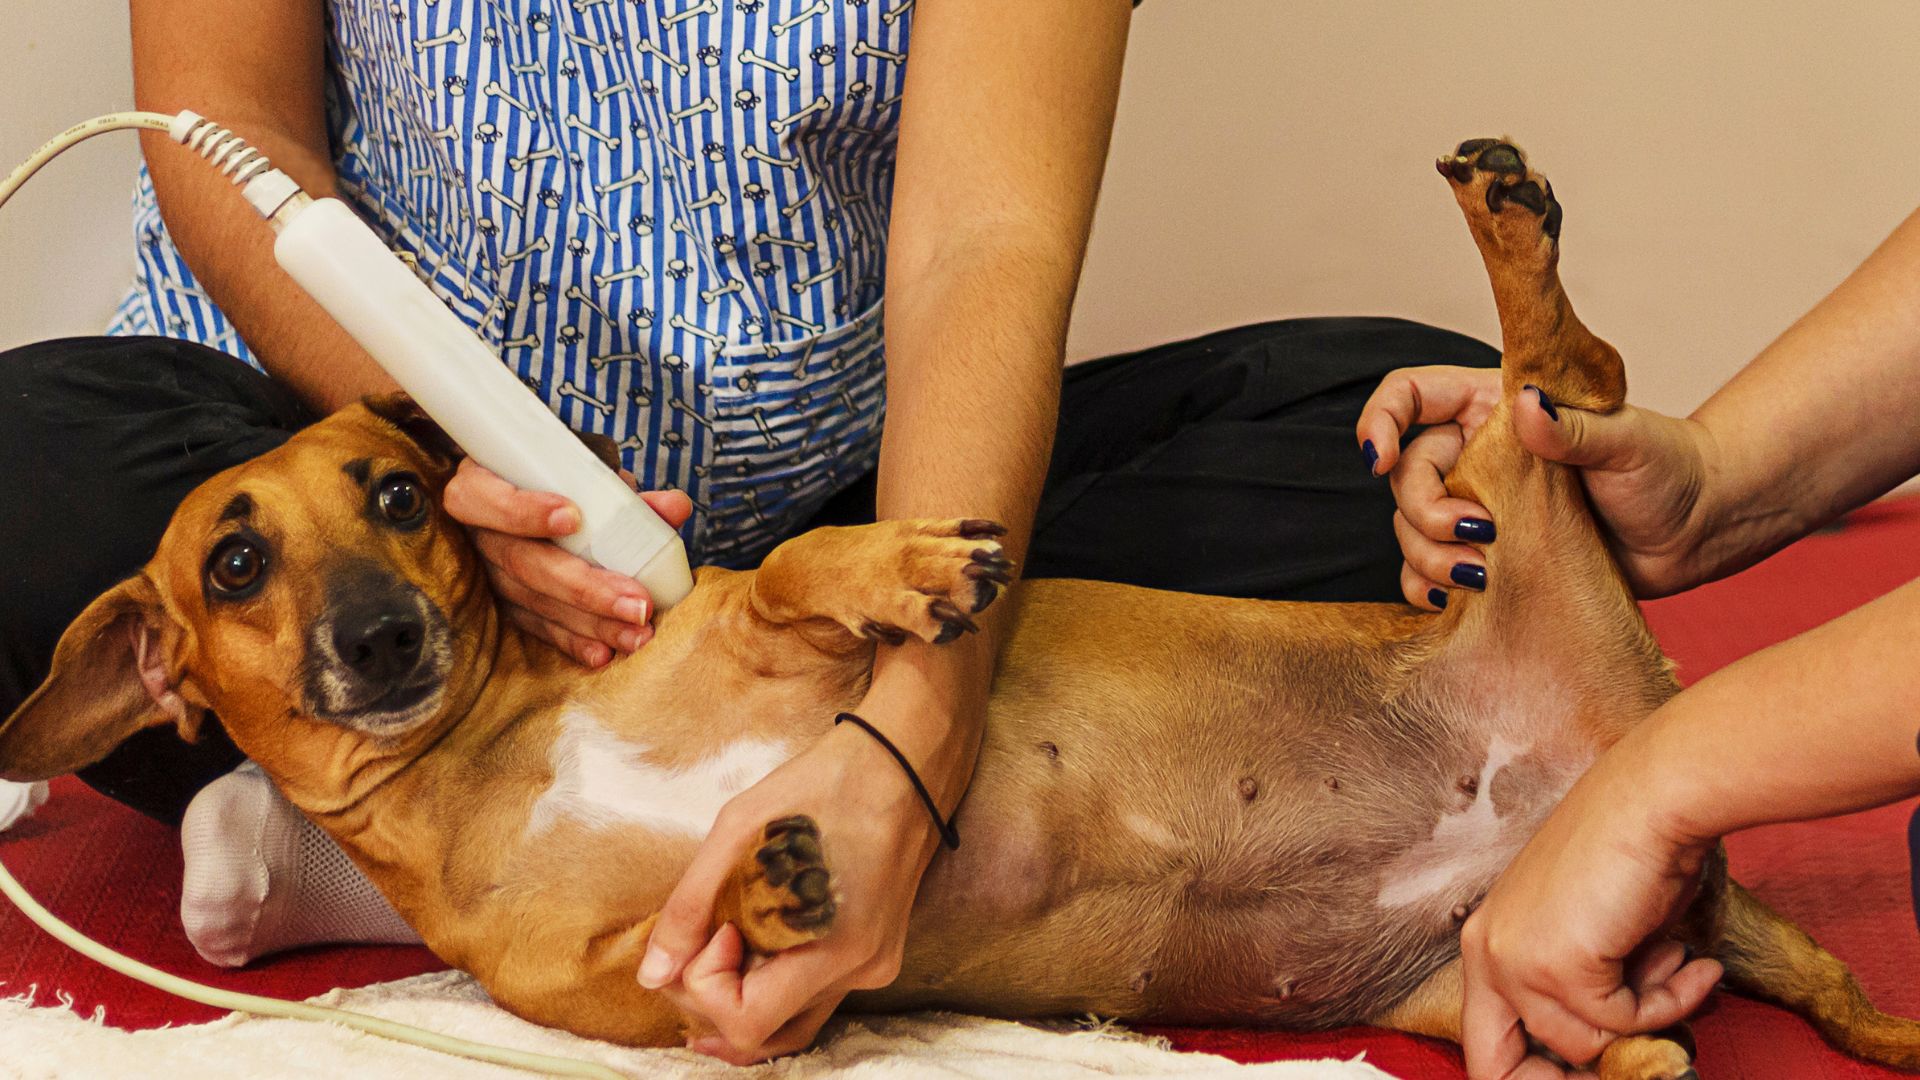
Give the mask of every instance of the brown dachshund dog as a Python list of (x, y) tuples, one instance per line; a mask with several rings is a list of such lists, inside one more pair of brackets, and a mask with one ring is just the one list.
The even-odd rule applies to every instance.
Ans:
[[(1506, 416), (1524, 383), (1582, 410), (1617, 409), (1626, 389), (1619, 355), (1578, 321), (1556, 277), (1560, 205), (1511, 144), (1476, 139), (1440, 161), (1490, 273), (1504, 337), (1507, 402), (1468, 446), (1448, 484), (1498, 517), (1502, 539), (1486, 549), (1491, 585), (1435, 616), (1394, 605), (1270, 603), (1066, 580), (1025, 582), (1004, 645), (975, 778), (957, 818), (966, 843), (937, 857), (923, 880), (898, 980), (850, 1000), (857, 1009), (949, 1008), (1013, 1017), (1066, 1014), (1307, 1029), (1364, 1022), (1457, 1039), (1459, 924), (1575, 779), (1625, 730), (1676, 692), (1676, 683), (1590, 520), (1577, 476), (1518, 447)], [(534, 1021), (628, 1044), (677, 1044), (686, 1018), (635, 980), (650, 921), (723, 803), (822, 733), (863, 694), (877, 640), (951, 640), (994, 598), (1010, 572), (985, 521), (899, 521), (810, 532), (779, 546), (754, 573), (703, 568), (691, 597), (661, 617), (651, 645), (590, 673), (504, 621), (463, 531), (435, 505), (459, 452), (401, 399), (346, 410), (196, 490), (179, 509), (149, 566), (90, 606), (61, 639), (49, 681), (0, 728), (0, 775), (27, 780), (66, 773), (99, 759), (138, 728), (170, 722), (188, 739), (209, 709), (300, 809), (339, 841), (441, 958), (474, 974), (499, 1004)], [(1851, 1055), (1920, 1068), (1920, 1025), (1876, 1012), (1843, 966), (1713, 866), (1679, 938), (1723, 962), (1732, 988), (1785, 1004)], [(831, 840), (800, 817), (768, 824), (763, 847), (738, 867), (714, 922), (733, 922), (765, 954), (829, 934), (834, 917)], [(1620, 1040), (1594, 1065), (1603, 1080), (1673, 1080), (1693, 1074), (1684, 1032)]]

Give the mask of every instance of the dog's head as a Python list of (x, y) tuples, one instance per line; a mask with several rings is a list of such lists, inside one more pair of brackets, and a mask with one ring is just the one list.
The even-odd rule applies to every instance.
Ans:
[(195, 490), (176, 511), (150, 564), (88, 606), (60, 640), (47, 681), (0, 728), (0, 777), (39, 780), (93, 764), (140, 728), (171, 722), (190, 740), (208, 709), (219, 716), (240, 747), (278, 776), (350, 772), (430, 738), (472, 688), (478, 652), (493, 636), (493, 603), (464, 531), (441, 511), (439, 497), (459, 458), (450, 440), (404, 396), (392, 395), (343, 410), (262, 457), (219, 474)]

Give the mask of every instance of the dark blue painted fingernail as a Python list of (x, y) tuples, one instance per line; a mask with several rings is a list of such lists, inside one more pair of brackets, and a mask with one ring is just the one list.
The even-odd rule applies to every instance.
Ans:
[(1916, 811), (1909, 828), (1910, 862), (1912, 897), (1917, 925), (1920, 925), (1920, 811)]
[(1484, 592), (1487, 584), (1487, 573), (1483, 566), (1467, 563), (1461, 563), (1454, 566), (1450, 574), (1451, 579), (1456, 585)]
[(1362, 446), (1363, 455), (1370, 475), (1377, 475), (1377, 466), (1379, 459), (1379, 454), (1371, 440), (1365, 440)]
[(1445, 610), (1448, 604), (1449, 596), (1446, 590), (1438, 588), (1431, 588), (1427, 594), (1428, 602), (1437, 609)]
[(1540, 408), (1544, 411), (1551, 421), (1558, 422), (1559, 416), (1556, 406), (1546, 394), (1539, 388), (1528, 383), (1524, 388), (1533, 392), (1536, 396)]
[(1476, 518), (1462, 518), (1456, 524), (1454, 532), (1458, 539), (1480, 543), (1492, 543), (1496, 537), (1495, 525), (1489, 520)]

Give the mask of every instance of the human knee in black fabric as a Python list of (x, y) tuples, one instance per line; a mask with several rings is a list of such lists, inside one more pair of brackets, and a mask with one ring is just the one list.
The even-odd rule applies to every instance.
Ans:
[[(295, 398), (264, 375), (213, 349), (172, 339), (132, 337), (56, 339), (0, 353), (0, 453), (10, 466), (0, 473), (0, 503), (11, 511), (0, 519), (0, 588), (9, 600), (0, 610), (0, 716), (9, 713), (43, 681), (60, 634), (89, 602), (146, 563), (178, 502), (204, 479), (277, 446), (311, 419)], [(193, 746), (180, 741), (169, 728), (145, 731), (80, 775), (97, 789), (148, 814), (173, 823), (197, 789), (235, 766), (241, 758), (214, 723)]]
[(1385, 374), (1399, 367), (1430, 364), (1497, 367), (1498, 351), (1464, 335), (1399, 319), (1323, 317), (1257, 324), (1076, 366), (1066, 372), (1059, 432), (1025, 576), (1081, 577), (1218, 595), (1321, 601), (1398, 601), (1400, 554), (1391, 529), (1393, 502), (1387, 482), (1368, 473), (1352, 435), (1362, 405)]

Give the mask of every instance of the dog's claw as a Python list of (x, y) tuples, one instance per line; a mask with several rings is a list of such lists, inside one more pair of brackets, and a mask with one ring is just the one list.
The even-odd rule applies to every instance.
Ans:
[(862, 636), (872, 640), (878, 640), (892, 646), (898, 646), (905, 643), (909, 635), (907, 631), (901, 628), (869, 620), (862, 626)]
[(998, 538), (1005, 535), (1008, 531), (1004, 525), (988, 519), (967, 519), (960, 522), (959, 529), (961, 536), (966, 539), (974, 540)]

